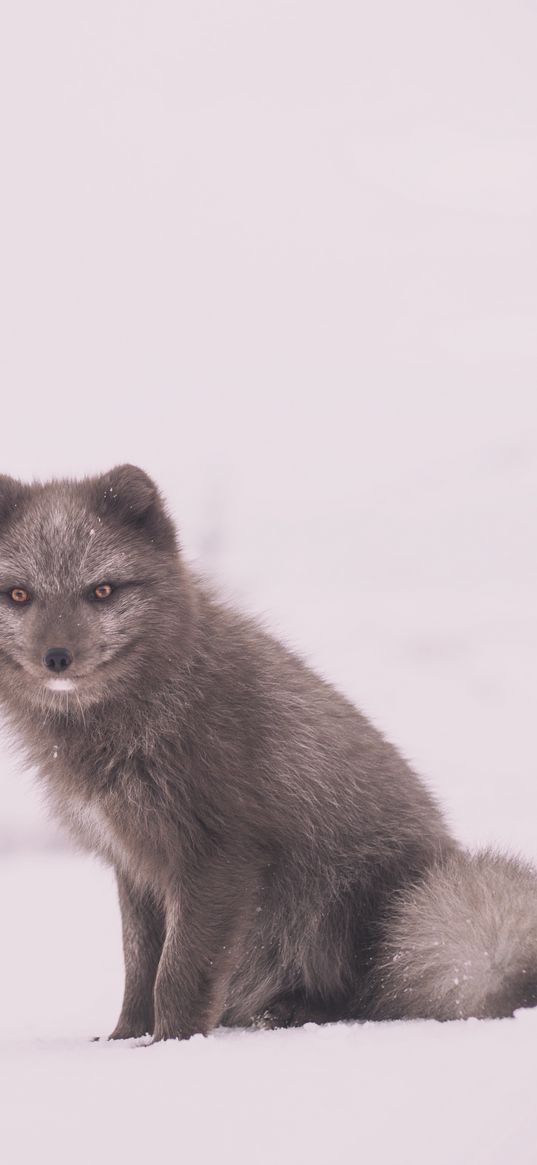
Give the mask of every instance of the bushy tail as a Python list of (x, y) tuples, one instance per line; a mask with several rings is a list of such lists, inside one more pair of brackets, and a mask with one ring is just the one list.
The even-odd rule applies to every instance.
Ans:
[(387, 923), (375, 968), (372, 1015), (379, 1019), (427, 1017), (441, 1020), (509, 1016), (519, 1007), (537, 1005), (537, 872), (528, 864), (489, 850), (472, 855), (458, 852), (430, 869), (420, 883), (402, 892)]

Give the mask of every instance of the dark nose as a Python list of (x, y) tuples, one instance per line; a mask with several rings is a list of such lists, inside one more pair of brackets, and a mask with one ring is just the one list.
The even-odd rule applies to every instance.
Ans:
[(66, 670), (72, 662), (72, 657), (68, 650), (63, 647), (49, 649), (46, 653), (43, 660), (44, 665), (51, 673), (60, 673)]

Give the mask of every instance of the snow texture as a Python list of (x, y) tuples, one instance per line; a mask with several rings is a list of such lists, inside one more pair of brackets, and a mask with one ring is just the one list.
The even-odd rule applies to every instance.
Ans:
[(4, 1035), (0, 1057), (3, 1156), (5, 1161), (92, 1165), (97, 1160), (142, 1163), (148, 1160), (245, 1163), (304, 1162), (313, 1165), (360, 1160), (447, 1165), (462, 1159), (484, 1165), (534, 1165), (537, 1128), (533, 1072), (537, 1034), (537, 1010), (519, 1013), (514, 1020), (331, 1025), (279, 1032), (217, 1032), (209, 1037), (145, 1047), (138, 1041), (92, 1043), (89, 1038), (112, 1028), (120, 1002), (122, 975), (118, 917), (111, 874), (89, 861), (57, 855), (44, 862), (28, 854), (3, 861), (0, 924), (13, 955), (2, 968), (3, 998), (10, 1001), (2, 1020)]

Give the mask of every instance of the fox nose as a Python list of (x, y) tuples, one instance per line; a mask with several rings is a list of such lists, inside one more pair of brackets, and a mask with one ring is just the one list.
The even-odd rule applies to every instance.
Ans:
[(62, 647), (48, 649), (45, 655), (43, 661), (45, 667), (52, 673), (60, 673), (65, 671), (72, 662), (72, 656), (66, 648)]

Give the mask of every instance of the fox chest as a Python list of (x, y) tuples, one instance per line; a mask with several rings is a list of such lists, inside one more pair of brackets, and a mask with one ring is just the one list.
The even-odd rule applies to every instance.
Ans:
[(117, 864), (124, 865), (131, 862), (131, 848), (126, 841), (113, 825), (101, 806), (97, 803), (86, 802), (81, 799), (72, 798), (63, 813), (68, 825), (85, 847), (102, 855)]
[[(61, 816), (70, 833), (83, 848), (95, 853), (140, 884), (159, 883), (166, 867), (169, 863), (169, 857), (158, 844), (147, 818), (141, 819), (131, 806), (121, 804), (103, 805), (98, 798), (88, 800), (73, 794), (58, 806)], [(175, 861), (180, 856), (176, 852)]]

